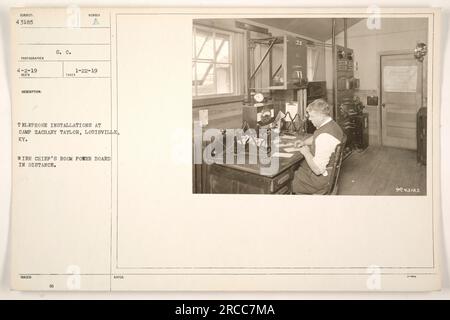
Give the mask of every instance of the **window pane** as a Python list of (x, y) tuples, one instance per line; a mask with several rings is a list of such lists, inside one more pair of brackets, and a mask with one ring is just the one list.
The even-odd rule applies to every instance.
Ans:
[(198, 95), (216, 94), (216, 87), (214, 81), (214, 67), (212, 63), (208, 63), (198, 62), (197, 64), (196, 77), (197, 87), (197, 91)]
[[(272, 53), (272, 70), (273, 74), (272, 85), (276, 86), (285, 84), (284, 83), (284, 68), (283, 64), (284, 56), (284, 48), (282, 44), (276, 44), (273, 46)], [(267, 49), (264, 49), (264, 53), (265, 51)]]
[(228, 35), (220, 34), (216, 34), (215, 45), (217, 56), (217, 62), (222, 62), (227, 63), (231, 62), (230, 59), (229, 55), (230, 49), (230, 36)]
[(213, 44), (213, 36), (212, 32), (208, 32), (201, 30), (196, 29), (196, 34), (195, 40), (196, 54), (194, 58), (195, 59), (214, 59)]
[(232, 89), (231, 78), (231, 66), (228, 64), (218, 64), (216, 65), (217, 87), (217, 93), (220, 94), (230, 93), (232, 92), (231, 87)]
[(211, 29), (203, 29), (199, 26), (194, 26), (193, 49), (192, 93), (195, 97), (210, 95), (210, 96), (226, 94), (232, 94), (234, 86), (234, 76), (235, 69), (232, 65), (232, 46), (233, 36), (222, 31)]

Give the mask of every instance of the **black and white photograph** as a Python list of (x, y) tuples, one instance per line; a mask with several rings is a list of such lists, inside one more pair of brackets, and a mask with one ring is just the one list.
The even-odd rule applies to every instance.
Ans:
[(362, 18), (339, 16), (334, 17), (278, 18), (194, 19), (192, 34), (193, 178), (193, 193), (319, 195), (422, 196), (427, 194), (427, 129), (428, 63), (428, 19), (419, 17), (382, 17), (374, 11), (373, 15)]

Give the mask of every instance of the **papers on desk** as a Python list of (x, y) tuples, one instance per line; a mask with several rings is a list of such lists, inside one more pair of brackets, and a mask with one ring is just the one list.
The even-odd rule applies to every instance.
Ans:
[(300, 148), (296, 148), (293, 147), (289, 148), (284, 148), (285, 151), (290, 152), (296, 152), (300, 151)]
[(294, 155), (290, 153), (286, 153), (276, 152), (271, 156), (275, 157), (284, 158), (289, 158), (293, 156)]
[(297, 137), (288, 135), (284, 135), (280, 137), (282, 138), (280, 139), (288, 139), (292, 140), (293, 139), (297, 139)]
[(277, 144), (278, 146), (279, 147), (284, 147), (282, 148), (287, 147), (294, 146), (294, 143), (281, 143)]

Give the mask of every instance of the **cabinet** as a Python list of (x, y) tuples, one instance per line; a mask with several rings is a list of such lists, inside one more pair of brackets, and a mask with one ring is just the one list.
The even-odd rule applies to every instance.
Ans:
[(347, 146), (354, 147), (360, 149), (366, 149), (369, 144), (369, 138), (368, 117), (368, 113), (362, 113), (364, 114), (350, 116), (348, 119), (348, 127), (346, 131), (347, 137)]
[(299, 38), (287, 35), (266, 38), (248, 38), (248, 62), (249, 68), (248, 80), (249, 86), (248, 99), (250, 102), (250, 94), (252, 91), (256, 92), (270, 90), (280, 90), (299, 89), (307, 85), (307, 42)]

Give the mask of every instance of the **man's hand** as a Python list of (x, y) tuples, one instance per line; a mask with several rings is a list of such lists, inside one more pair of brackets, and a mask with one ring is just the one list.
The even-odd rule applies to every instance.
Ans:
[(300, 140), (299, 141), (295, 141), (294, 143), (294, 147), (298, 148), (301, 147), (305, 145), (304, 142), (305, 141)]
[(301, 146), (300, 150), (299, 150), (302, 155), (310, 154), (310, 150), (308, 146), (304, 145), (305, 146)]

